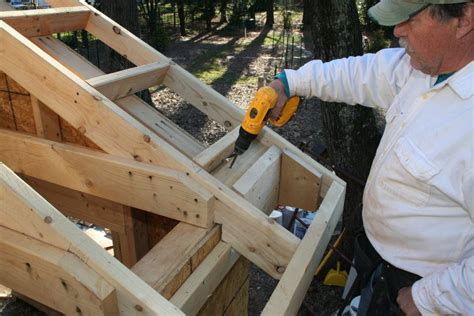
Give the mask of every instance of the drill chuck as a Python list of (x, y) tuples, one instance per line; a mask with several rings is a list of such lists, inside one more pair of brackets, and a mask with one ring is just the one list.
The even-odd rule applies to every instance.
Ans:
[(240, 155), (241, 154), (245, 152), (249, 147), (251, 143), (257, 136), (258, 135), (254, 134), (248, 132), (244, 129), (241, 126), (239, 130), (239, 135), (236, 141), (235, 146), (235, 152)]

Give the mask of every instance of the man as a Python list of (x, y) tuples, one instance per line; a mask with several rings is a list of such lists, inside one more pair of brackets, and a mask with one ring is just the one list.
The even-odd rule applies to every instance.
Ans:
[(327, 62), (311, 61), (297, 70), (286, 70), (269, 85), (276, 89), (280, 97), (272, 116), (277, 117), (286, 99), (291, 95), (316, 96), (323, 100), (359, 104), (379, 108), (385, 113), (386, 127), (374, 160), (364, 193), (363, 221), (370, 248), (374, 249), (382, 262), (372, 268), (362, 293), (359, 314), (395, 314), (401, 310), (407, 315), (432, 314), (453, 314), (474, 315), (474, 30), (474, 3), (464, 0), (383, 0), (369, 10), (369, 14), (381, 25), (395, 25), (394, 33), (403, 48), (385, 49), (378, 53)]

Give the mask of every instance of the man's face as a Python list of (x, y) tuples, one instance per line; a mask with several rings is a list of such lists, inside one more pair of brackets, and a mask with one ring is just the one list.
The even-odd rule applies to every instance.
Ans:
[(451, 53), (453, 49), (456, 31), (456, 19), (451, 19), (448, 21), (441, 21), (437, 18), (432, 16), (428, 7), (408, 20), (397, 25), (394, 30), (394, 35), (399, 38), (401, 46), (405, 48), (408, 54), (411, 58), (411, 63), (412, 67), (426, 74), (435, 75), (445, 72), (453, 62)]

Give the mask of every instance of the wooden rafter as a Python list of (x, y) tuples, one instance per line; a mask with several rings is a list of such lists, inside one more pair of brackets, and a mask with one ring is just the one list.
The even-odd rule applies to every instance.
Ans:
[[(116, 291), (118, 308), (119, 313), (123, 315), (136, 315), (140, 314), (159, 315), (177, 315), (182, 314), (179, 310), (127, 269), (119, 262), (114, 259), (98, 245), (84, 234), (72, 223), (27, 185), (23, 181), (4, 165), (0, 163), (0, 226), (7, 227), (18, 234), (21, 234), (60, 251), (65, 255), (70, 254), (78, 259), (79, 264), (70, 268), (78, 271), (86, 267), (94, 271), (108, 282)], [(7, 278), (10, 273), (8, 269), (1, 269), (0, 274), (0, 282)], [(25, 264), (23, 268), (32, 272), (36, 270), (36, 266)], [(87, 278), (86, 271), (82, 278)], [(29, 273), (30, 277), (34, 278), (34, 274)], [(6, 233), (1, 239), (7, 238)], [(12, 242), (11, 246), (17, 248)]]
[(92, 150), (42, 139), (35, 137), (8, 131), (0, 130), (0, 159), (15, 171), (75, 190), (168, 217), (207, 228), (211, 223), (212, 219), (209, 215), (213, 208), (214, 199), (212, 195), (195, 181), (191, 179), (183, 172), (112, 156)]
[[(223, 224), (223, 238), (242, 254), (249, 258), (273, 277), (279, 278), (287, 265), (299, 242), (297, 238), (282, 228), (268, 223), (266, 216), (255, 207), (217, 180), (170, 145), (165, 142), (86, 83), (6, 24), (0, 21), (0, 41), (15, 51), (21, 58), (22, 62), (0, 51), (3, 62), (0, 69), (8, 73), (12, 73), (12, 77), (21, 84), (30, 87), (30, 92), (107, 152), (111, 154), (159, 165), (179, 171), (183, 171), (217, 198), (220, 202), (215, 204), (215, 222)], [(43, 86), (31, 85), (30, 82), (43, 82)], [(235, 212), (240, 215), (235, 223), (233, 219)], [(249, 240), (248, 235), (257, 237)], [(60, 85), (65, 89), (57, 89)]]
[(85, 28), (90, 14), (90, 10), (82, 6), (76, 6), (78, 7), (60, 8), (55, 8), (40, 10), (12, 11), (0, 12), (0, 20), (4, 21), (14, 28), (23, 35), (27, 37), (40, 36), (69, 31), (81, 30)]

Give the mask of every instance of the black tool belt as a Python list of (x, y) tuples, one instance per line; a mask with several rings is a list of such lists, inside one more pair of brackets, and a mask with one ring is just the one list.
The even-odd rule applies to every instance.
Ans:
[(403, 315), (396, 302), (399, 290), (404, 287), (410, 286), (421, 277), (414, 274), (400, 269), (383, 260), (370, 243), (365, 234), (361, 234), (356, 237), (354, 253), (354, 262), (359, 278), (361, 286), (361, 299), (357, 315)]

